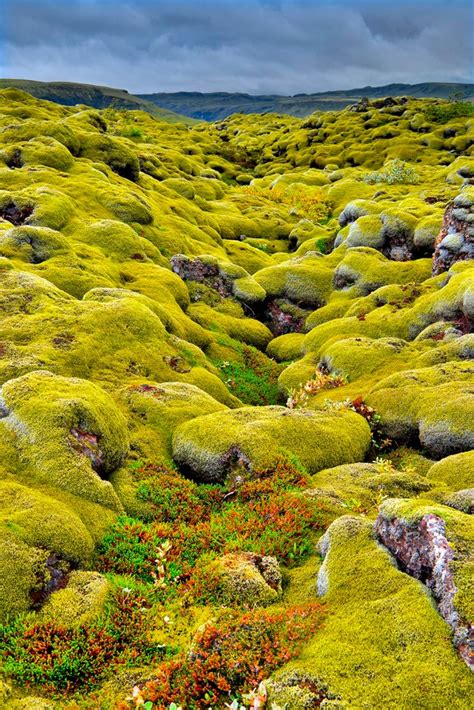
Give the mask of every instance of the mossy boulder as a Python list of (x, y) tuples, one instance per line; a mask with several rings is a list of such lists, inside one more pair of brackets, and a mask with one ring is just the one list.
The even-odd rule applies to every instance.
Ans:
[(127, 146), (125, 141), (114, 138), (101, 134), (95, 134), (89, 133), (82, 143), (80, 156), (93, 161), (101, 161), (109, 165), (111, 169), (119, 175), (132, 181), (137, 181), (139, 176), (140, 169), (138, 159), (135, 153)]
[(409, 501), (402, 499), (389, 499), (382, 504), (374, 528), (379, 539), (393, 554), (404, 570), (411, 576), (424, 582), (433, 594), (438, 606), (439, 613), (454, 632), (454, 643), (462, 657), (469, 666), (473, 663), (470, 649), (473, 639), (474, 606), (471, 593), (474, 582), (474, 522), (472, 517), (449, 507), (434, 504), (422, 499)]
[(365, 420), (352, 412), (316, 412), (305, 410), (289, 410), (283, 407), (272, 406), (238, 409), (196, 418), (178, 427), (173, 435), (173, 458), (194, 479), (211, 482), (223, 482), (231, 472), (238, 471), (244, 474), (255, 469), (269, 467), (277, 455), (295, 456), (311, 473), (332, 465), (362, 460), (370, 444), (370, 430)]
[(46, 566), (48, 555), (46, 550), (32, 547), (21, 541), (11, 533), (3, 532), (0, 547), (0, 621), (4, 621), (9, 617), (29, 611), (33, 597), (44, 585), (47, 579)]
[(427, 478), (435, 484), (446, 484), (450, 489), (457, 490), (474, 485), (474, 451), (466, 451), (466, 452), (455, 454), (442, 459), (434, 464), (427, 472)]
[(106, 601), (110, 591), (110, 584), (102, 575), (96, 572), (82, 571), (73, 571), (68, 578), (67, 586), (54, 592), (41, 609), (40, 616), (42, 621), (51, 622), (67, 628), (83, 625), (93, 620), (103, 612)]
[(269, 344), (267, 348), (267, 354), (279, 362), (283, 362), (296, 359), (300, 356), (301, 350), (304, 337), (304, 333), (288, 333), (274, 338)]
[(384, 244), (384, 239), (382, 233), (382, 224), (379, 215), (366, 215), (359, 218), (351, 223), (345, 244), (350, 247), (357, 247), (361, 246), (370, 247), (376, 249), (381, 249)]
[(355, 247), (348, 250), (345, 256), (335, 270), (333, 278), (334, 287), (339, 290), (357, 287), (364, 296), (387, 284), (404, 284), (423, 281), (429, 277), (431, 269), (431, 259), (421, 259), (414, 261), (392, 261), (376, 250), (368, 247)]
[(31, 546), (49, 550), (60, 557), (69, 561), (73, 564), (87, 564), (90, 560), (94, 547), (92, 537), (85, 524), (73, 509), (52, 497), (34, 489), (10, 480), (0, 481), (0, 526), (6, 531), (13, 531), (18, 539)]
[(0, 421), (1, 426), (15, 432), (19, 448), (32, 470), (32, 476), (41, 481), (120, 511), (121, 506), (107, 478), (110, 473), (121, 465), (128, 450), (128, 434), (125, 418), (109, 395), (92, 383), (76, 378), (65, 378), (46, 371), (37, 371), (6, 382), (0, 392), (3, 417)]
[(336, 341), (330, 341), (327, 345), (322, 347), (319, 353), (320, 360), (318, 365), (321, 369), (339, 373), (345, 375), (352, 381), (376, 371), (379, 371), (395, 362), (404, 360), (404, 349), (407, 343), (401, 339), (387, 338), (372, 339), (361, 337), (354, 338), (342, 338)]
[(1, 234), (0, 239), (0, 254), (13, 258), (17, 258), (33, 264), (38, 264), (56, 256), (62, 254), (66, 254), (71, 251), (71, 247), (66, 238), (58, 231), (45, 227), (36, 227), (23, 225), (11, 229)]
[(343, 505), (350, 501), (357, 501), (359, 505), (370, 508), (376, 506), (382, 496), (398, 496), (413, 497), (430, 490), (434, 486), (424, 476), (420, 475), (413, 470), (397, 470), (390, 465), (385, 465), (381, 463), (352, 463), (325, 469), (312, 476), (312, 487), (305, 493), (313, 498), (324, 497), (329, 497), (334, 500), (339, 500)]
[[(343, 516), (331, 524), (320, 547), (325, 558), (319, 574), (318, 589), (331, 611), (323, 627), (303, 650), (299, 658), (283, 667), (282, 672), (306, 673), (321, 680), (344, 702), (355, 707), (388, 707), (411, 708), (413, 704), (443, 710), (448, 699), (451, 706), (460, 710), (465, 707), (472, 690), (471, 674), (455, 651), (448, 626), (438, 614), (424, 585), (397, 569), (388, 553), (374, 539), (371, 522), (361, 517)], [(377, 675), (373, 677), (373, 668), (377, 668)]]
[(474, 447), (474, 386), (471, 384), (474, 372), (472, 365), (454, 362), (416, 370), (410, 370), (387, 377), (375, 386), (367, 397), (367, 403), (375, 409), (381, 417), (383, 426), (388, 435), (397, 440), (409, 440), (414, 437), (434, 456), (439, 458), (452, 454), (468, 450)]
[(269, 297), (281, 297), (304, 306), (315, 306), (324, 304), (331, 289), (332, 272), (321, 255), (314, 252), (310, 252), (305, 255), (259, 271), (254, 274), (254, 278), (265, 290)]
[(202, 415), (226, 411), (227, 407), (218, 401), (195, 385), (183, 382), (170, 382), (160, 383), (145, 382), (131, 385), (122, 391), (123, 398), (136, 423), (132, 435), (132, 441), (135, 447), (150, 458), (155, 458), (160, 455), (165, 458), (170, 455), (172, 435), (176, 428), (183, 423)]
[(467, 489), (463, 489), (447, 495), (441, 498), (441, 502), (446, 505), (462, 512), (470, 515), (474, 514), (474, 488)]
[(242, 606), (246, 607), (265, 606), (276, 602), (282, 593), (282, 578), (277, 559), (273, 557), (246, 552), (230, 553), (208, 563), (201, 571), (207, 592), (212, 600), (227, 606)]

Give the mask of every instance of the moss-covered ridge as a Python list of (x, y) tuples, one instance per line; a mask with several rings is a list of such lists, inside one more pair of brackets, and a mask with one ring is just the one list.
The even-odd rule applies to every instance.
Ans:
[[(0, 92), (0, 600), (2, 656), (10, 675), (9, 704), (43, 693), (53, 705), (72, 674), (77, 699), (110, 708), (131, 694), (129, 676), (116, 673), (120, 664), (145, 668), (140, 678), (151, 678), (163, 651), (184, 658), (201, 623), (239, 607), (239, 578), (274, 613), (292, 618), (315, 601), (318, 558), (313, 552), (316, 539), (332, 520), (350, 512), (357, 516), (335, 521), (322, 575), (327, 574), (327, 622), (275, 683), (290, 708), (309, 702), (308, 693), (357, 707), (465, 706), (470, 695), (465, 667), (453, 648), (448, 628), (418, 584), (395, 567), (371, 537), (371, 521), (386, 496), (452, 513), (461, 527), (472, 507), (473, 295), (472, 228), (474, 163), (472, 118), (443, 101), (397, 100), (299, 119), (280, 116), (233, 116), (217, 124), (170, 125), (144, 113), (57, 106), (12, 89)], [(104, 652), (101, 674), (80, 676), (67, 662), (36, 675), (32, 663), (13, 657), (5, 637), (18, 639), (17, 649), (53, 632), (61, 664), (80, 633), (89, 634)], [(269, 555), (282, 569), (282, 589), (266, 588), (258, 563)], [(230, 595), (227, 582), (234, 565), (238, 570)], [(345, 636), (355, 618), (349, 654)], [(174, 687), (170, 698), (180, 705), (180, 688)], [(110, 639), (131, 638), (126, 649)], [(51, 630), (56, 616), (66, 631)], [(140, 626), (147, 637), (132, 635)]]

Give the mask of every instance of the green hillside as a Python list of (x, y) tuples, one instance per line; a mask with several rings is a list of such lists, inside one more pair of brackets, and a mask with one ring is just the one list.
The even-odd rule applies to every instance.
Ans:
[(469, 649), (473, 615), (474, 511), (474, 108), (465, 101), (379, 98), (307, 117), (239, 114), (215, 123), (167, 123), (144, 111), (59, 105), (10, 87), (0, 91), (0, 702), (8, 710), (281, 710), (329, 709), (467, 710), (474, 695)]
[(269, 95), (265, 96), (220, 92), (210, 93), (188, 92), (143, 94), (141, 97), (154, 103), (159, 106), (179, 112), (191, 117), (210, 121), (219, 120), (235, 113), (282, 113), (302, 117), (306, 116), (316, 111), (331, 111), (341, 109), (363, 97), (372, 98), (382, 98), (388, 96), (408, 96), (416, 98), (441, 98), (446, 99), (456, 96), (470, 101), (474, 100), (474, 84), (438, 83), (392, 84), (379, 87), (366, 87), (344, 91), (334, 91), (310, 94), (299, 94), (292, 96)]
[(91, 106), (95, 108), (102, 109), (110, 107), (123, 110), (143, 110), (162, 120), (170, 123), (183, 122), (189, 125), (193, 121), (183, 115), (179, 115), (171, 110), (159, 107), (154, 103), (130, 94), (125, 90), (85, 84), (66, 82), (45, 82), (11, 79), (0, 79), (0, 88), (12, 87), (21, 89), (38, 98), (69, 106), (80, 104)]

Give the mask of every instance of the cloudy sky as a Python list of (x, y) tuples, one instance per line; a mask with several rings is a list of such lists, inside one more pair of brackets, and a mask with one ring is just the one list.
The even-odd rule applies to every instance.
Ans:
[(125, 88), (134, 93), (187, 90), (290, 94), (402, 82), (415, 83), (426, 81), (473, 81), (472, 3), (468, 0), (39, 0), (2, 0), (0, 72), (2, 77), (56, 81), (73, 81)]

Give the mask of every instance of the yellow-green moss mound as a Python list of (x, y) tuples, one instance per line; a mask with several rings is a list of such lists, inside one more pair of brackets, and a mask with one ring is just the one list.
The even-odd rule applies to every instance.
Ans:
[[(466, 708), (473, 694), (461, 647), (424, 585), (397, 567), (376, 536), (375, 519), (385, 520), (388, 544), (399, 522), (410, 539), (434, 518), (452, 551), (457, 611), (467, 617), (469, 601), (474, 428), (474, 285), (472, 220), (474, 165), (471, 110), (462, 103), (398, 98), (361, 102), (356, 108), (299, 118), (274, 115), (232, 116), (218, 123), (168, 124), (144, 112), (56, 105), (10, 88), (0, 91), (0, 654), (6, 681), (0, 684), (0, 700), (9, 707), (124, 707), (154, 697), (165, 708), (192, 695), (197, 707), (219, 706), (213, 672), (226, 699), (248, 706), (260, 692), (282, 707)], [(258, 616), (259, 634), (244, 681), (228, 653), (192, 694), (180, 668), (209, 660), (193, 639), (221, 638), (230, 625), (251, 637)], [(316, 601), (317, 539), (329, 528), (321, 548), (325, 558), (318, 578), (323, 607)], [(235, 645), (239, 661), (247, 654), (241, 635)], [(156, 689), (157, 678), (166, 678), (167, 688)], [(258, 682), (273, 675), (265, 691)]]
[(178, 427), (173, 437), (173, 456), (176, 462), (190, 472), (195, 479), (206, 481), (222, 481), (235, 469), (243, 471), (269, 467), (278, 455), (295, 458), (312, 473), (328, 465), (362, 460), (370, 444), (370, 430), (363, 418), (351, 412), (314, 412), (306, 410), (289, 410), (282, 407), (245, 408), (196, 418)]

